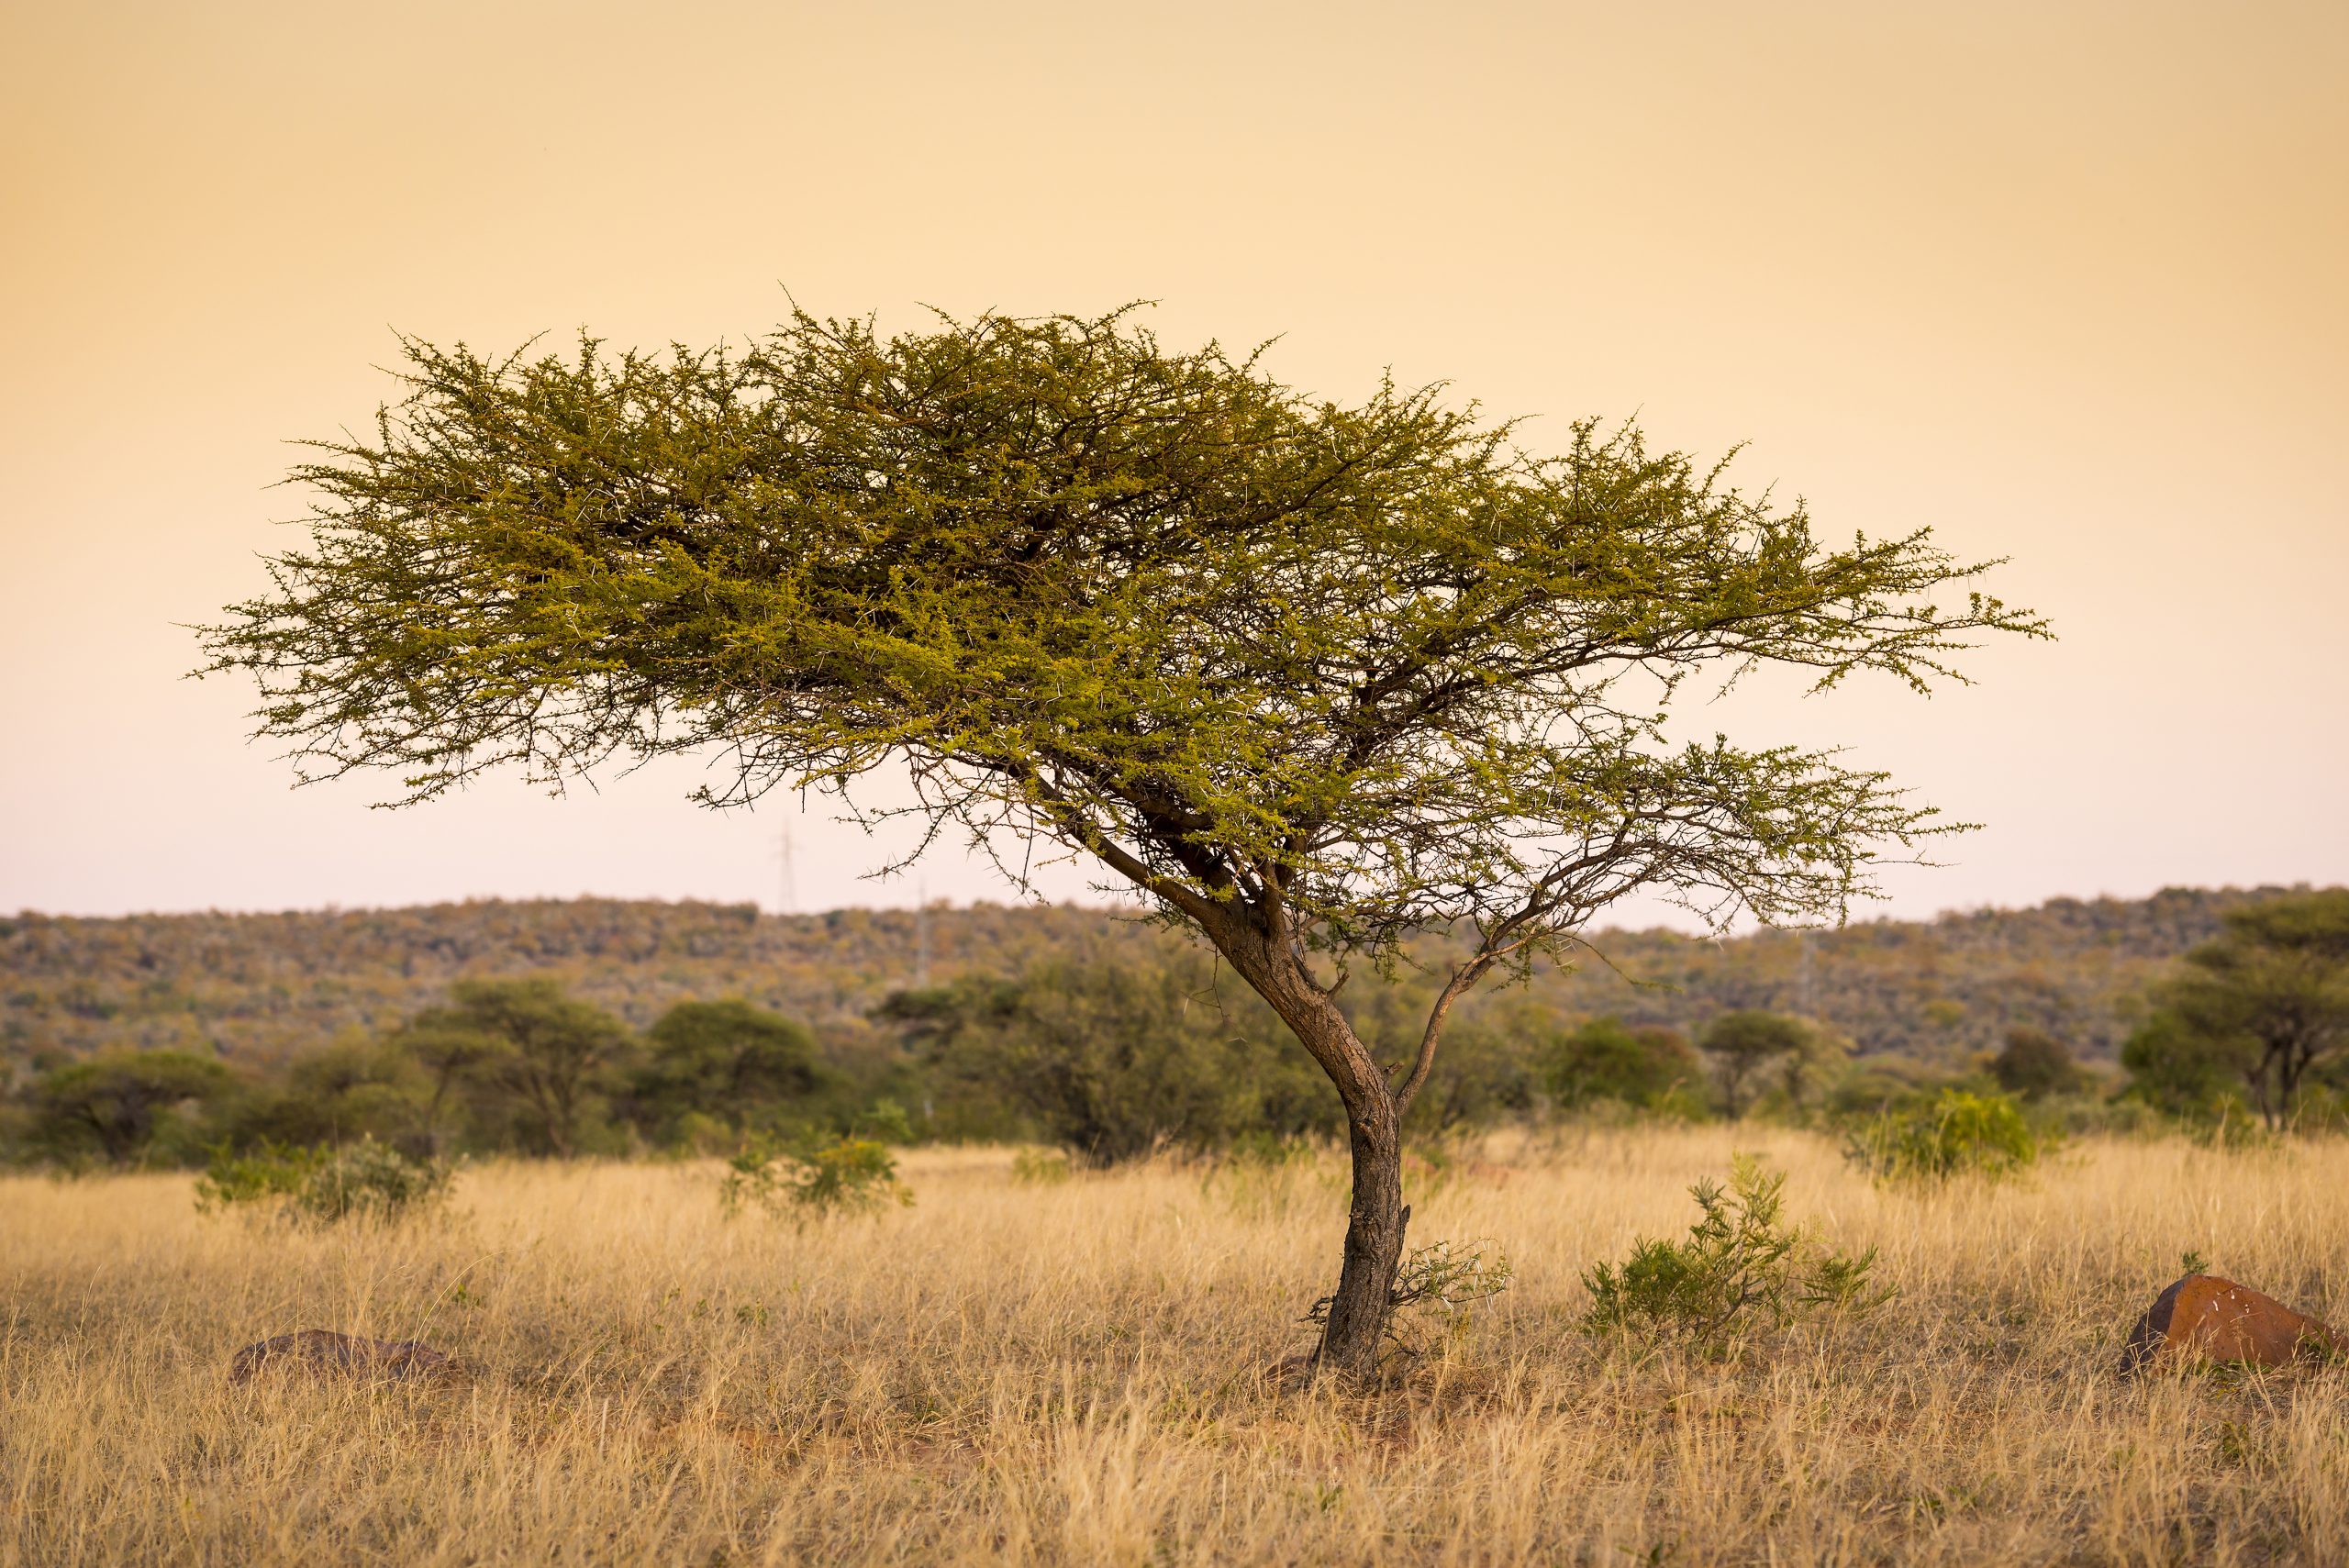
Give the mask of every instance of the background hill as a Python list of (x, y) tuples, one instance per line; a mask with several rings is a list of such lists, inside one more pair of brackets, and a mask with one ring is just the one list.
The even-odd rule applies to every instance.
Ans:
[[(274, 1063), (348, 1032), (384, 1029), (469, 975), (549, 974), (641, 1028), (677, 1000), (740, 995), (826, 1029), (853, 1029), (889, 992), (971, 973), (1010, 974), (1032, 962), (1151, 940), (1133, 918), (1097, 908), (996, 906), (772, 917), (742, 905), (588, 900), (478, 902), (380, 910), (80, 917), (0, 917), (0, 1052), (18, 1063), (116, 1047), (198, 1047), (251, 1064)], [(1951, 1063), (1994, 1046), (2009, 1024), (2036, 1023), (2093, 1060), (2113, 1057), (2137, 993), (2183, 951), (2214, 933), (2223, 910), (2281, 889), (2169, 890), (2144, 900), (2057, 900), (2029, 909), (1954, 913), (1929, 922), (1872, 921), (1809, 935), (1772, 931), (1715, 942), (1658, 930), (1598, 932), (1592, 942), (1611, 962), (1540, 973), (1524, 991), (1484, 992), (1476, 1010), (1504, 1008), (1527, 1026), (1606, 1013), (1690, 1029), (1726, 1007), (1759, 1006), (1813, 1017), (1849, 1035), (1859, 1051)], [(1419, 985), (1377, 988), (1364, 976), (1351, 999), (1359, 1010), (1404, 1012)]]

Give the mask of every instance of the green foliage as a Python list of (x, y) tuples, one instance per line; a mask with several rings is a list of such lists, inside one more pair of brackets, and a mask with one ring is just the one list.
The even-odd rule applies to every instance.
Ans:
[(1071, 1178), (1072, 1169), (1066, 1151), (1058, 1150), (1020, 1149), (1015, 1155), (1012, 1167), (1013, 1180), (1022, 1184), (1049, 1185), (1063, 1184)]
[(1708, 1178), (1690, 1189), (1702, 1213), (1684, 1241), (1641, 1239), (1621, 1263), (1601, 1262), (1585, 1273), (1583, 1282), (1592, 1299), (1583, 1324), (1592, 1333), (1621, 1333), (1651, 1342), (1675, 1338), (1714, 1350), (1757, 1330), (1781, 1329), (1817, 1310), (1867, 1311), (1889, 1299), (1891, 1290), (1872, 1284), (1876, 1249), (1854, 1255), (1830, 1250), (1806, 1229), (1787, 1228), (1782, 1219), (1784, 1173), (1765, 1175), (1753, 1156), (1735, 1157), (1727, 1191)]
[(2082, 1091), (2090, 1081), (2064, 1043), (2043, 1029), (2021, 1024), (2009, 1030), (2000, 1050), (1988, 1065), (2001, 1090), (2028, 1101)]
[(60, 1064), (40, 1074), (32, 1088), (36, 1138), (66, 1159), (93, 1145), (108, 1161), (120, 1166), (139, 1162), (183, 1124), (182, 1110), (199, 1107), (226, 1095), (233, 1085), (229, 1073), (217, 1061), (180, 1051), (159, 1051), (107, 1054), (92, 1060)]
[(2298, 1112), (2304, 1085), (2349, 1051), (2349, 890), (2333, 889), (2276, 898), (2229, 912), (2221, 935), (2187, 953), (2185, 971), (2154, 989), (2155, 1010), (2128, 1042), (2123, 1057), (2148, 1098), (2190, 1113), (2210, 1111), (2221, 1099), (2216, 1084), (2232, 1079), (2270, 1128), (2280, 1126)]
[(592, 1005), (573, 1000), (551, 979), (462, 980), (451, 987), (451, 1003), (418, 1015), (410, 1027), (409, 1050), (428, 1053), (450, 1080), (464, 1079), (498, 1094), (533, 1151), (563, 1157), (580, 1151), (583, 1136), (596, 1129), (608, 1092), (620, 1085), (636, 1047), (624, 1023)]
[(269, 1144), (239, 1154), (224, 1145), (217, 1151), (196, 1186), (196, 1207), (206, 1212), (260, 1207), (273, 1207), (284, 1216), (324, 1225), (347, 1220), (390, 1222), (424, 1210), (445, 1197), (452, 1174), (443, 1162), (414, 1158), (367, 1137), (341, 1148), (288, 1148)]
[(1554, 1104), (1567, 1110), (1582, 1109), (1605, 1101), (1686, 1117), (1702, 1114), (1703, 1063), (1686, 1038), (1675, 1030), (1658, 1026), (1628, 1027), (1612, 1016), (1588, 1022), (1555, 1040), (1542, 1056), (1541, 1066), (1543, 1085)]
[(1776, 1060), (1764, 1076), (1762, 1093), (1754, 1104), (1757, 1109), (1767, 1109), (1791, 1121), (1805, 1122), (1824, 1106), (1852, 1070), (1853, 1041), (1840, 1033), (1811, 1021), (1802, 1024), (1800, 1042), (1793, 1051)]
[(260, 1145), (303, 1146), (345, 1142), (364, 1137), (403, 1145), (430, 1143), (430, 1079), (417, 1059), (401, 1046), (347, 1036), (291, 1062), (279, 1082), (254, 1086), (222, 1107), (219, 1125), (228, 1140), (239, 1147)]
[(800, 1024), (738, 998), (717, 1002), (683, 1002), (666, 1010), (647, 1033), (648, 1058), (634, 1076), (633, 1095), (641, 1118), (653, 1129), (672, 1129), (685, 1117), (696, 1114), (739, 1129), (770, 1122), (786, 1107), (806, 1107), (834, 1077), (818, 1060), (813, 1036)]
[(732, 1159), (721, 1189), (721, 1200), (729, 1216), (751, 1206), (770, 1214), (786, 1213), (800, 1218), (872, 1212), (892, 1205), (911, 1206), (914, 1195), (897, 1176), (895, 1157), (885, 1143), (871, 1138), (843, 1137), (829, 1140), (807, 1139), (787, 1145), (765, 1134), (753, 1135)]
[(1095, 855), (1208, 926), (1233, 889), (1275, 878), (1290, 919), (1327, 947), (1384, 954), (1431, 922), (1509, 920), (1519, 938), (1569, 928), (1634, 885), (1732, 902), (1765, 917), (1839, 907), (1862, 882), (1877, 843), (1933, 831), (1929, 814), (1828, 753), (1663, 743), (1650, 674), (1778, 662), (1832, 684), (1862, 669), (1926, 685), (1981, 631), (2045, 632), (2041, 621), (1979, 595), (1936, 598), (1977, 576), (1918, 534), (1826, 548), (1803, 515), (1729, 487), (1715, 466), (1648, 451), (1635, 428), (1574, 425), (1563, 454), (1537, 457), (1430, 390), (1381, 387), (1355, 406), (1301, 395), (1216, 346), (1171, 353), (1123, 312), (1096, 318), (986, 317), (884, 339), (866, 323), (797, 317), (747, 350), (494, 357), (407, 342), (407, 400), (296, 473), (319, 497), (309, 544), (273, 562), (273, 591), (206, 632), (215, 670), (249, 670), (262, 684), (262, 722), (315, 772), (385, 766), (423, 799), (507, 762), (561, 774), (613, 756), (720, 749), (740, 770), (709, 795), (738, 799), (776, 785), (833, 787), (907, 756), (933, 824), (1013, 825)]
[(241, 1152), (224, 1143), (214, 1150), (205, 1172), (195, 1184), (195, 1201), (198, 1211), (206, 1213), (292, 1199), (328, 1154), (324, 1148), (286, 1147), (266, 1141)]
[(2142, 1019), (2122, 1044), (2120, 1060), (2130, 1077), (2127, 1095), (2165, 1114), (2190, 1122), (2206, 1122), (2225, 1115), (2230, 1106), (2250, 1114), (2244, 1099), (2248, 1076), (2257, 1064), (2257, 1051), (2245, 1037), (2211, 1034), (2191, 1028), (2174, 1011), (2159, 1008)]
[(1812, 1031), (1797, 1019), (1757, 1009), (1741, 1009), (1720, 1015), (1709, 1023), (1699, 1039), (1700, 1047), (1712, 1060), (1723, 1112), (1733, 1120), (1742, 1117), (1753, 1100), (1762, 1074), (1770, 1064), (1799, 1060), (1812, 1047)]
[(322, 1223), (351, 1218), (390, 1220), (431, 1205), (445, 1195), (451, 1180), (451, 1169), (442, 1162), (416, 1159), (368, 1138), (335, 1150), (310, 1176), (295, 1200), (298, 1210)]
[[(1400, 1261), (1389, 1296), (1388, 1340), (1410, 1357), (1424, 1357), (1442, 1346), (1456, 1346), (1472, 1329), (1475, 1308), (1514, 1284), (1514, 1265), (1497, 1244), (1488, 1240), (1456, 1241), (1446, 1240), (1412, 1251)], [(1334, 1298), (1323, 1296), (1313, 1304), (1303, 1321), (1325, 1326)]]
[(2017, 1173), (2037, 1161), (2041, 1144), (2014, 1099), (2002, 1094), (1982, 1095), (1954, 1087), (1943, 1089), (1931, 1100), (1889, 1109), (1853, 1130), (1847, 1139), (1846, 1156), (1881, 1179), (1938, 1181), (1970, 1175), (1995, 1179)]
[(1116, 959), (1038, 964), (1010, 982), (967, 978), (925, 992), (899, 993), (884, 1006), (883, 1017), (906, 1028), (951, 1099), (1008, 1106), (1019, 1114), (1016, 1130), (1065, 1148), (1092, 1164), (1107, 1165), (1144, 1156), (1162, 1145), (1205, 1150), (1253, 1129), (1278, 1136), (1331, 1128), (1336, 1119), (1327, 1087), (1309, 1062), (1281, 1042), (1283, 1029), (1250, 991), (1227, 978), (1219, 988), (1203, 954), (1176, 941), (1163, 941)]

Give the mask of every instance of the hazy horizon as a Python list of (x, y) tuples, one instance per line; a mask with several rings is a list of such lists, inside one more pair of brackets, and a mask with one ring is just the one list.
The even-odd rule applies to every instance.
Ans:
[[(934, 912), (961, 912), (987, 907), (1042, 906), (1013, 895), (961, 899), (936, 896), (926, 906), (914, 902), (835, 905), (828, 907), (783, 909), (752, 899), (730, 900), (689, 895), (669, 898), (584, 893), (572, 895), (474, 895), (393, 905), (327, 903), (304, 906), (233, 908), (215, 906), (172, 909), (131, 909), (101, 914), (24, 908), (5, 913), (17, 918), (70, 919), (128, 919), (208, 916), (266, 917), (306, 915), (356, 915), (474, 904), (585, 903), (707, 904), (720, 906), (753, 905), (761, 917), (812, 920), (847, 912), (908, 913), (926, 907)], [(2139, 895), (2053, 894), (2023, 904), (1986, 904), (1948, 907), (1921, 914), (1894, 914), (1877, 906), (1854, 908), (1848, 925), (1878, 921), (1925, 923), (1947, 917), (2025, 911), (2057, 903), (2140, 902), (2173, 891), (2217, 894), (2324, 890), (2333, 884), (2299, 884), (2169, 885)], [(1708, 935), (1688, 923), (1653, 918), (1634, 923), (1627, 917), (1605, 917), (1586, 929), (1597, 931), (1668, 929), (1699, 938)], [(1096, 895), (1052, 900), (1052, 906), (1141, 917), (1149, 912), (1135, 900), (1116, 901)], [(1732, 935), (1747, 934), (1757, 929), (1749, 923)]]
[[(468, 7), (437, 1), (391, 14), (117, 3), (14, 12), (2, 27), (0, 529), (0, 906), (70, 914), (399, 906), (481, 896), (650, 896), (781, 904), (785, 802), (721, 817), (686, 803), (696, 768), (674, 761), (553, 800), (510, 781), (406, 812), (369, 811), (390, 780), (290, 791), (286, 765), (247, 741), (248, 684), (190, 681), (196, 624), (265, 585), (255, 554), (290, 545), (289, 440), (361, 426), (390, 387), (396, 331), (495, 349), (586, 328), (625, 345), (740, 340), (800, 302), (822, 315), (1094, 311), (1141, 297), (1168, 343), (1277, 341), (1267, 362), (1286, 382), (1337, 398), (1437, 379), (1553, 445), (1573, 417), (1638, 416), (1653, 442), (1711, 457), (1745, 443), (1734, 473), (1808, 502), (1822, 539), (1929, 527), (1961, 558), (2006, 558), (1988, 588), (2051, 617), (2060, 642), (1985, 648), (1964, 665), (1980, 683), (1924, 700), (1881, 684), (1809, 701), (1769, 685), (1686, 718), (1749, 741), (1837, 744), (1981, 830), (1941, 846), (1942, 870), (1896, 866), (1861, 919), (2207, 886), (2348, 882), (2349, 674), (2337, 598), (2349, 575), (2349, 508), (2332, 470), (2349, 435), (2349, 9), (2318, 5), (1876, 6), (1818, 3), (1753, 9), (1469, 6), (1434, 15), (1331, 6), (824, 9), (707, 4), (644, 17), (622, 6)], [(857, 880), (889, 850), (812, 815), (789, 815), (799, 908), (1014, 897), (956, 846), (894, 883)], [(1052, 897), (1090, 901), (1089, 875), (1058, 866), (1041, 883)], [(1633, 928), (1664, 913), (1642, 903), (1600, 917)]]

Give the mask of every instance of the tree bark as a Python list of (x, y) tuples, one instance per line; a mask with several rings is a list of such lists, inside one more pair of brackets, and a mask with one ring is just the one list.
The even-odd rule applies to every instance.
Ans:
[(1458, 972), (1430, 1016), (1418, 1062), (1399, 1090), (1377, 1064), (1334, 1002), (1334, 987), (1322, 987), (1307, 970), (1301, 951), (1275, 904), (1255, 906), (1244, 913), (1154, 877), (1130, 854), (1096, 842), (1096, 851), (1140, 885), (1158, 894), (1196, 924), (1236, 971), (1272, 1007), (1337, 1087), (1347, 1114), (1353, 1190), (1340, 1277), (1314, 1359), (1315, 1369), (1360, 1384), (1374, 1377), (1392, 1313), (1394, 1290), (1410, 1212), (1402, 1201), (1400, 1121), (1425, 1078), (1448, 1009), (1457, 995), (1489, 965), (1489, 956)]
[(1334, 1084), (1347, 1111), (1353, 1191), (1340, 1278), (1316, 1355), (1316, 1369), (1358, 1383), (1373, 1377), (1385, 1339), (1408, 1213), (1402, 1201), (1400, 1123), (1403, 1107), (1397, 1095), (1325, 989), (1315, 983), (1297, 960), (1270, 943), (1236, 940), (1227, 929), (1219, 942), (1236, 970), (1265, 998)]
[(1399, 1118), (1391, 1101), (1364, 1107), (1364, 1114), (1349, 1114), (1353, 1194), (1339, 1284), (1331, 1301), (1318, 1357), (1319, 1366), (1359, 1384), (1374, 1377), (1392, 1308), (1392, 1299), (1409, 1211), (1402, 1203)]

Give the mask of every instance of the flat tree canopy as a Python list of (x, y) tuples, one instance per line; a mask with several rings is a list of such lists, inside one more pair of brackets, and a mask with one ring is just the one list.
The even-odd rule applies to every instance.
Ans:
[[(884, 764), (908, 773), (930, 831), (1088, 854), (1204, 935), (1280, 1015), (1338, 1086), (1353, 1129), (1356, 1197), (1322, 1362), (1358, 1375), (1376, 1362), (1403, 1236), (1397, 1125), (1429, 1073), (1447, 1010), (1477, 980), (1554, 949), (1634, 888), (1677, 896), (1714, 919), (1799, 920), (1840, 913), (1879, 856), (1943, 828), (1931, 811), (1830, 753), (1667, 739), (1670, 700), (1700, 670), (1797, 665), (1823, 686), (1874, 670), (1926, 690), (1983, 631), (2043, 632), (2038, 619), (1965, 588), (1979, 573), (1916, 534), (1824, 544), (1803, 512), (1731, 487), (1720, 468), (1647, 450), (1634, 427), (1576, 423), (1552, 456), (1425, 390), (1383, 385), (1357, 406), (1311, 400), (1218, 347), (1170, 352), (1123, 311), (1098, 318), (985, 317), (903, 336), (802, 315), (744, 350), (493, 356), (407, 343), (407, 398), (295, 473), (317, 492), (309, 543), (270, 562), (275, 588), (206, 631), (212, 665), (260, 677), (262, 732), (290, 740), (306, 776), (387, 767), (417, 801), (511, 762), (556, 780), (613, 759), (715, 750), (732, 763), (708, 800), (743, 802), (776, 787), (841, 790)], [(1412, 1062), (1375, 1063), (1331, 1000), (1350, 963), (1388, 964), (1431, 927), (1465, 934)]]
[(2254, 1106), (2270, 1128), (2281, 1125), (2293, 1113), (2308, 1072), (2349, 1047), (2349, 888), (2297, 893), (2262, 901), (2226, 914), (2223, 933), (2187, 953), (2182, 972), (2155, 990), (2156, 1008), (2124, 1052), (2124, 1062), (2138, 1075), (2173, 1093), (2230, 1072), (2241, 1077)]

